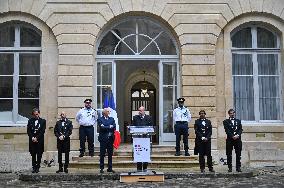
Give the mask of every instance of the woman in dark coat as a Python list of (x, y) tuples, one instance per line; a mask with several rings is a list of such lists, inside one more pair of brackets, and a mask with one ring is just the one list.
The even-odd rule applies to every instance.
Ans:
[(70, 146), (70, 136), (72, 133), (73, 126), (71, 121), (66, 118), (66, 114), (65, 112), (61, 112), (61, 118), (58, 122), (57, 120), (54, 130), (54, 133), (57, 138), (57, 142), (58, 156), (59, 170), (55, 173), (63, 172), (62, 153), (65, 153), (65, 157), (64, 172), (67, 173), (68, 173), (69, 158)]
[(44, 151), (44, 135), (46, 127), (46, 120), (41, 118), (40, 117), (40, 110), (36, 108), (34, 108), (32, 112), (33, 117), (28, 120), (27, 129), (27, 133), (29, 137), (29, 151), (32, 157), (32, 169), (33, 167), (32, 173), (37, 173), (39, 172), (42, 155)]

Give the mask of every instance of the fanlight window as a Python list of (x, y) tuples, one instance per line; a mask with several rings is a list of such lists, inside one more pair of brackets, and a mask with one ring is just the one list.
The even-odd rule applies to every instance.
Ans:
[(113, 27), (107, 31), (100, 43), (98, 50), (98, 55), (177, 55), (175, 46), (171, 37), (167, 34), (166, 30), (159, 25), (148, 19), (136, 18), (137, 19), (128, 20), (121, 23)]

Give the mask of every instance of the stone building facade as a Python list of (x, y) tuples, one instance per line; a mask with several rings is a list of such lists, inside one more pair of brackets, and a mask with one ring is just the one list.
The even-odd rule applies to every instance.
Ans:
[[(155, 106), (149, 112), (154, 114), (158, 132), (156, 142), (161, 145), (172, 145), (174, 137), (171, 128), (171, 111), (174, 106), (174, 98), (181, 96), (185, 98), (194, 118), (198, 118), (198, 112), (203, 108), (213, 123), (212, 147), (217, 161), (224, 156), (225, 134), (222, 122), (227, 115), (227, 109), (237, 108), (237, 116), (243, 120), (243, 161), (253, 164), (283, 164), (284, 132), (282, 68), (284, 19), (284, 1), (280, 0), (75, 0), (0, 0), (0, 68), (0, 130), (1, 152), (22, 152), (27, 151), (26, 121), (32, 106), (40, 106), (41, 116), (47, 119), (46, 141), (45, 148), (47, 158), (56, 151), (56, 140), (53, 134), (53, 128), (60, 112), (65, 111), (74, 124), (74, 131), (72, 137), (72, 150), (77, 151), (79, 147), (78, 134), (78, 126), (74, 120), (76, 112), (82, 107), (85, 98), (93, 98), (95, 109), (102, 106), (104, 88), (111, 88), (116, 100), (120, 131), (127, 142), (125, 126), (131, 122), (131, 115), (136, 112), (133, 108), (134, 91), (139, 91), (146, 82), (149, 91), (153, 90), (155, 95), (149, 102)], [(193, 150), (194, 134), (192, 121), (190, 125), (190, 146)], [(7, 63), (15, 66), (10, 70)], [(4, 69), (13, 71), (7, 74)]]

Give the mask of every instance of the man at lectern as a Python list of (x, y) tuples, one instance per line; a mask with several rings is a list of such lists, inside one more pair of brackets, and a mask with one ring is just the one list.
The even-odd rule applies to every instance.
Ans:
[[(146, 107), (142, 106), (137, 110), (139, 110), (139, 114), (134, 116), (133, 119), (133, 126), (153, 126), (152, 117), (150, 115), (146, 115), (145, 112), (145, 108)], [(148, 163), (146, 162), (137, 162), (137, 171), (147, 171), (147, 169)]]

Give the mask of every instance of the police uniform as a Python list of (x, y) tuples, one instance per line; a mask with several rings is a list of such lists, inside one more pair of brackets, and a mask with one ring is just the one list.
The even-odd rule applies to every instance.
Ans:
[[(97, 112), (96, 110), (92, 108), (88, 108), (84, 107), (85, 108), (80, 109), (78, 113), (76, 115), (76, 120), (79, 124), (80, 125), (79, 129), (80, 149), (79, 148), (81, 158), (84, 154), (85, 150), (85, 146), (86, 136), (87, 138), (89, 154), (91, 156), (95, 155), (94, 154), (94, 126), (96, 122), (97, 116)], [(84, 103), (88, 102), (92, 102), (92, 100), (90, 99), (86, 99), (84, 102)]]
[(108, 172), (112, 172), (112, 163), (113, 147), (114, 137), (114, 133), (116, 126), (115, 121), (113, 117), (107, 117), (103, 116), (98, 119), (98, 123), (99, 133), (98, 140), (100, 143), (100, 169), (102, 174), (104, 167), (104, 159), (106, 151), (107, 149), (108, 157), (108, 168), (107, 170)]
[[(240, 170), (241, 166), (241, 157), (242, 145), (241, 136), (243, 129), (242, 131), (242, 127), (241, 120), (233, 118), (230, 118), (223, 121), (224, 128), (227, 135), (226, 144), (226, 148), (227, 162), (229, 170), (230, 173), (232, 170), (232, 152), (233, 148), (235, 149), (236, 157), (236, 170), (238, 171), (242, 171)], [(240, 137), (235, 140), (232, 138), (236, 135), (237, 135)]]
[[(28, 120), (27, 129), (27, 133), (29, 137), (29, 151), (32, 157), (32, 164), (33, 172), (39, 172), (41, 161), (42, 155), (44, 151), (44, 135), (46, 127), (46, 120), (41, 118), (36, 119), (36, 118), (33, 117)], [(31, 138), (35, 137), (37, 138), (37, 142), (33, 142)]]
[[(63, 171), (62, 154), (63, 153), (65, 153), (65, 157), (64, 172), (68, 172), (69, 159), (70, 145), (70, 136), (72, 133), (73, 126), (71, 121), (66, 118), (58, 121), (57, 121), (54, 129), (54, 133), (57, 138), (58, 159), (59, 167), (59, 171), (57, 172), (61, 172)], [(62, 136), (65, 138), (62, 140), (60, 140), (59, 137)]]
[[(199, 160), (201, 172), (204, 172), (205, 166), (205, 159), (204, 157), (206, 154), (207, 158), (207, 163), (209, 170), (209, 171), (213, 171), (212, 157), (211, 154), (211, 142), (212, 128), (211, 121), (205, 118), (203, 119), (200, 118), (196, 120), (194, 126), (196, 137), (195, 141), (196, 149), (199, 154)], [(204, 139), (206, 138), (207, 140)]]
[[(190, 122), (191, 118), (191, 114), (188, 108), (187, 108), (183, 106), (181, 107), (177, 107), (173, 112), (173, 118), (175, 122), (174, 131), (175, 129), (176, 141), (176, 156), (180, 155), (180, 145), (181, 135), (183, 135), (183, 140), (185, 152), (186, 157), (187, 156), (189, 156), (188, 149), (189, 149), (188, 142), (188, 123)], [(184, 98), (180, 98), (176, 100), (180, 103), (182, 103), (186, 100)]]
[[(144, 116), (139, 115), (135, 115), (133, 118), (133, 126), (153, 126), (153, 124), (151, 116), (145, 114)], [(142, 171), (142, 166), (143, 168), (143, 170), (146, 171), (147, 169), (148, 163), (146, 162), (137, 162), (137, 171)]]

